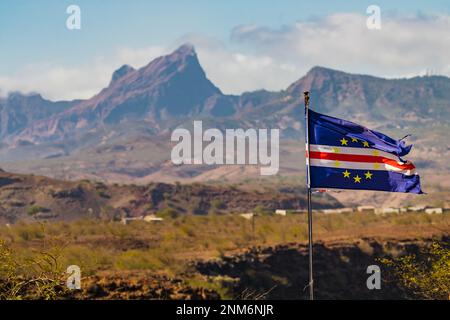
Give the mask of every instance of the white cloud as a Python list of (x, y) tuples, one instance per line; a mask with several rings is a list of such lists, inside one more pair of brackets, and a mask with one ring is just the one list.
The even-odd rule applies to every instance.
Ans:
[(58, 100), (85, 99), (91, 97), (107, 86), (111, 78), (113, 72), (123, 64), (128, 64), (134, 67), (141, 67), (145, 65), (155, 58), (167, 52), (165, 48), (158, 46), (137, 49), (123, 48), (119, 49), (112, 57), (98, 57), (87, 63), (79, 67), (70, 67), (45, 63), (29, 65), (20, 70), (12, 76), (2, 76), (0, 73), (0, 93), (4, 95), (9, 92), (14, 91), (20, 91), (25, 93), (34, 92), (41, 93), (46, 99)]
[(25, 92), (38, 92), (51, 99), (65, 99), (88, 98), (95, 94), (108, 84), (113, 71), (125, 63), (137, 68), (143, 66), (156, 57), (171, 51), (178, 45), (185, 42), (190, 42), (195, 45), (200, 61), (209, 79), (215, 83), (223, 92), (237, 94), (246, 91), (261, 89), (276, 90), (283, 89), (302, 76), (313, 66), (319, 65), (356, 73), (363, 73), (386, 77), (401, 77), (422, 74), (429, 70), (439, 74), (450, 75), (450, 16), (386, 17), (382, 15), (382, 30), (369, 30), (366, 26), (366, 16), (346, 13), (341, 13), (318, 19), (294, 23), (277, 29), (254, 25), (237, 26), (232, 32), (230, 45), (226, 46), (217, 39), (197, 34), (188, 34), (169, 46), (152, 46), (141, 48), (121, 48), (108, 57), (98, 57), (80, 67), (70, 67), (45, 63), (28, 66), (9, 76), (0, 76), (0, 93), (17, 90)]
[(243, 92), (261, 89), (274, 90), (286, 89), (286, 84), (295, 81), (302, 75), (296, 65), (280, 61), (275, 57), (264, 53), (250, 54), (238, 48), (229, 48), (223, 43), (214, 38), (198, 34), (189, 34), (180, 38), (172, 45), (172, 49), (183, 43), (190, 43), (194, 45), (196, 49), (200, 63), (204, 69), (208, 78), (226, 94), (239, 94)]
[(152, 60), (164, 54), (170, 53), (169, 52), (168, 48), (163, 46), (150, 46), (150, 47), (134, 49), (132, 48), (123, 48), (119, 49), (118, 54), (118, 60), (120, 65), (128, 64), (136, 68), (141, 67), (147, 64)]
[(273, 29), (265, 27), (245, 26), (236, 27), (232, 33), (232, 38), (235, 42), (256, 48), (278, 61), (287, 61), (295, 65), (304, 72), (313, 66), (320, 65), (356, 73), (366, 73), (386, 77), (398, 77), (416, 75), (423, 73), (428, 69), (440, 74), (450, 75), (450, 15), (403, 17), (382, 17), (382, 30), (369, 30), (366, 26), (366, 16), (355, 14), (342, 13), (315, 20), (300, 22), (277, 29)]
[(233, 94), (238, 94), (244, 91), (267, 88), (274, 90), (284, 89), (284, 82), (280, 82), (280, 79), (289, 79), (293, 81), (298, 78), (299, 73), (295, 66), (284, 63), (279, 63), (272, 57), (265, 55), (250, 55), (237, 51), (230, 51), (219, 41), (212, 38), (194, 34), (189, 34), (177, 40), (174, 44), (166, 46), (152, 46), (144, 48), (121, 48), (110, 58), (98, 58), (78, 68), (53, 65), (48, 63), (28, 66), (12, 76), (0, 76), (0, 93), (4, 94), (11, 91), (34, 92), (39, 92), (46, 98), (56, 100), (89, 98), (96, 94), (109, 83), (112, 73), (123, 64), (128, 64), (135, 68), (142, 67), (155, 58), (173, 51), (177, 46), (187, 42), (194, 44), (201, 64), (205, 71), (208, 78), (220, 88), (224, 93)]
[(200, 47), (198, 50), (199, 59), (209, 79), (219, 87), (224, 93), (231, 94), (239, 94), (243, 92), (262, 89), (275, 90), (285, 89), (285, 83), (294, 81), (299, 78), (300, 74), (295, 65), (280, 62), (268, 55), (263, 54), (259, 55), (251, 54), (247, 54), (239, 51), (235, 52), (224, 50), (214, 50)]

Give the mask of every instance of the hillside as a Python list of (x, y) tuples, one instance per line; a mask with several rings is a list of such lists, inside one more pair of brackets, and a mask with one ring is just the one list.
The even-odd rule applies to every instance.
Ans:
[(78, 103), (78, 101), (62, 101), (54, 102), (44, 99), (40, 94), (34, 94), (24, 95), (18, 92), (15, 92), (8, 95), (8, 97), (4, 99), (0, 99), (0, 139), (3, 139), (8, 136), (17, 134), (36, 121), (49, 118), (53, 115), (60, 113), (68, 109)]
[[(66, 221), (83, 218), (97, 218), (109, 220), (118, 220), (123, 217), (134, 217), (151, 214), (157, 214), (165, 216), (182, 215), (205, 215), (209, 213), (219, 214), (228, 213), (244, 213), (254, 211), (255, 209), (273, 211), (277, 209), (304, 209), (306, 205), (305, 194), (300, 190), (289, 189), (285, 190), (270, 189), (263, 191), (252, 191), (226, 187), (196, 184), (189, 185), (175, 184), (152, 183), (144, 186), (130, 185), (110, 185), (86, 181), (62, 181), (40, 176), (14, 174), (1, 171), (0, 176), (0, 221), (4, 223), (12, 223), (20, 221), (61, 220)], [(315, 205), (319, 208), (328, 208), (340, 206), (339, 202), (329, 196), (318, 197)]]

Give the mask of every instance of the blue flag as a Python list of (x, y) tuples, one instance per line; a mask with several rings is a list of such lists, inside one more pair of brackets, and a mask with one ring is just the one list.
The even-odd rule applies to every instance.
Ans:
[(411, 162), (403, 160), (402, 157), (409, 153), (412, 146), (407, 146), (403, 140), (395, 140), (382, 133), (368, 129), (360, 125), (344, 120), (320, 114), (309, 109), (308, 113), (309, 123), (309, 132), (310, 154), (310, 182), (311, 188), (324, 188), (370, 190), (412, 193), (421, 194), (420, 178)]

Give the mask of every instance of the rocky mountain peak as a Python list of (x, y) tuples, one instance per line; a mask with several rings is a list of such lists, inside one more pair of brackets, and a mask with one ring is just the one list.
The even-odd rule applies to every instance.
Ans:
[(192, 44), (188, 43), (186, 43), (177, 48), (177, 49), (172, 53), (175, 54), (183, 56), (196, 56), (196, 52), (194, 47)]
[(122, 78), (127, 75), (136, 70), (132, 67), (126, 64), (125, 64), (115, 71), (114, 72), (112, 76), (110, 84), (111, 84)]
[(169, 54), (158, 58), (152, 61), (146, 66), (140, 69), (142, 75), (149, 76), (161, 75), (165, 76), (172, 75), (181, 71), (185, 70), (189, 70), (195, 72), (203, 77), (207, 77), (206, 76), (201, 66), (197, 55), (195, 50), (193, 46), (189, 44), (184, 44)]

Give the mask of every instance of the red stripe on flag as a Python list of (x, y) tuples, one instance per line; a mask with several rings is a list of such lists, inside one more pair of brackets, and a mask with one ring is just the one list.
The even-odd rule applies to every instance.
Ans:
[(401, 164), (394, 160), (386, 158), (381, 156), (363, 155), (344, 154), (334, 153), (321, 152), (311, 151), (311, 158), (317, 159), (330, 160), (334, 160), (352, 162), (380, 163), (384, 163), (397, 168), (405, 170), (411, 170), (416, 168), (412, 163)]

